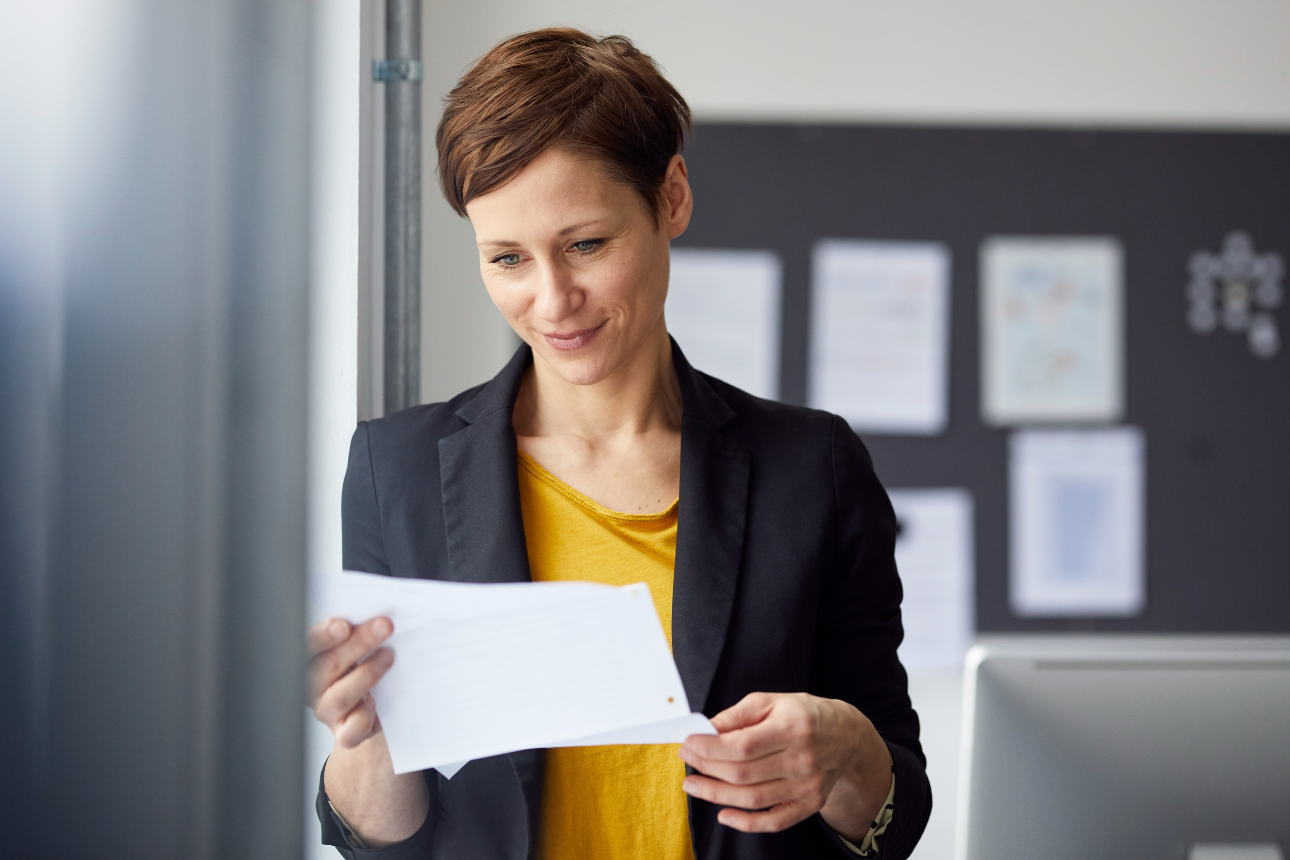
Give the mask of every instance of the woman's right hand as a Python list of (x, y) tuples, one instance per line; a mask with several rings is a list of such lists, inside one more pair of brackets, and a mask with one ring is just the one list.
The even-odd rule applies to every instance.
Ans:
[(338, 746), (353, 749), (381, 730), (379, 720), (370, 691), (391, 666), (394, 659), (392, 650), (377, 647), (393, 633), (393, 624), (387, 617), (377, 617), (355, 627), (341, 619), (325, 619), (307, 630), (308, 643), (312, 658), (307, 669), (307, 694), (313, 715), (331, 730)]
[(336, 742), (323, 773), (323, 786), (332, 808), (368, 847), (377, 848), (405, 841), (419, 831), (428, 816), (431, 794), (420, 770), (395, 775), (370, 691), (395, 661), (392, 650), (378, 647), (394, 632), (391, 620), (379, 616), (355, 627), (340, 619), (328, 619), (308, 629), (308, 642), (312, 655), (307, 674), (309, 703), (316, 718), (331, 729)]

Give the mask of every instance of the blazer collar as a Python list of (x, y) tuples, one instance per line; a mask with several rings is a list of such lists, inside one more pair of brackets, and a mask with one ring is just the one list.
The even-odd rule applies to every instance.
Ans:
[(532, 350), (527, 344), (521, 344), (503, 369), (491, 380), (482, 386), (478, 393), (457, 410), (456, 415), (468, 424), (473, 424), (499, 410), (506, 410), (508, 422), (524, 375), (532, 361)]
[(531, 580), (519, 495), (517, 443), (512, 424), (512, 411), (521, 380), (532, 356), (527, 344), (519, 349), (501, 372), (455, 413), (468, 426), (439, 440), (441, 488), (449, 568), (444, 578), (461, 582), (521, 582)]
[[(673, 340), (673, 359), (683, 400), (680, 499), (674, 585), (672, 634), (674, 657), (692, 709), (707, 711), (707, 697), (717, 670), (730, 621), (743, 552), (751, 466), (749, 449), (719, 431), (736, 415), (702, 375), (693, 370)], [(468, 426), (439, 441), (443, 504), (449, 564), (447, 579), (470, 582), (526, 581), (531, 579), (518, 490), (518, 461), (511, 414), (523, 375), (532, 360), (531, 348), (522, 344), (505, 368), (455, 413)]]

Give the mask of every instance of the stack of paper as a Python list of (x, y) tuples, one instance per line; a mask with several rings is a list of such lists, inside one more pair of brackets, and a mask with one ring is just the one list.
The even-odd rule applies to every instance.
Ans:
[(647, 586), (640, 584), (619, 588), (589, 583), (464, 584), (343, 572), (327, 578), (323, 600), (324, 613), (356, 624), (381, 615), (391, 618), (396, 631), (385, 644), (396, 653), (393, 666), (372, 691), (396, 774), (434, 767), (449, 778), (468, 760), (526, 749), (623, 743), (679, 743), (692, 734), (717, 734), (703, 714), (692, 714)]

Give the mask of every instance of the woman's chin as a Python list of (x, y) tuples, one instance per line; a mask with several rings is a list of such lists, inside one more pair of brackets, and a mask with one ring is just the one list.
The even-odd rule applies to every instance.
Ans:
[(587, 386), (594, 385), (604, 380), (609, 374), (607, 369), (598, 362), (587, 361), (583, 362), (579, 361), (556, 367), (557, 373), (561, 379), (572, 385), (581, 386)]
[(574, 353), (552, 350), (544, 350), (546, 363), (560, 379), (569, 384), (579, 386), (594, 385), (604, 380), (610, 373), (612, 369), (611, 363), (604, 356), (587, 349)]

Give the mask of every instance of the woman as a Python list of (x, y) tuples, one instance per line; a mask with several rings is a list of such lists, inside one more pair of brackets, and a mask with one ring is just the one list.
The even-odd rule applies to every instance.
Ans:
[(384, 574), (478, 582), (570, 579), (649, 584), (692, 706), (710, 716), (719, 736), (691, 736), (684, 745), (533, 750), (471, 762), (450, 781), (433, 771), (394, 776), (369, 690), (394, 660), (388, 649), (356, 666), (393, 631), (382, 617), (356, 627), (334, 620), (311, 628), (313, 712), (336, 736), (318, 796), (324, 839), (350, 858), (780, 858), (908, 855), (930, 812), (930, 792), (898, 647), (900, 587), (893, 560), (895, 520), (863, 445), (842, 420), (830, 415), (758, 399), (692, 369), (667, 333), (663, 312), (671, 242), (688, 227), (693, 201), (680, 148), (691, 117), (683, 99), (629, 40), (551, 28), (507, 39), (479, 60), (449, 96), (437, 136), (441, 184), (449, 203), (474, 226), (485, 287), (524, 344), (495, 380), (452, 399), (358, 426), (343, 492), (345, 567)]

